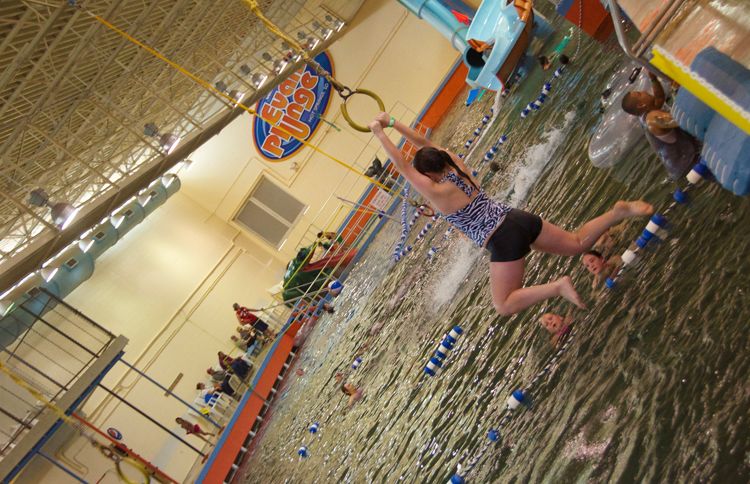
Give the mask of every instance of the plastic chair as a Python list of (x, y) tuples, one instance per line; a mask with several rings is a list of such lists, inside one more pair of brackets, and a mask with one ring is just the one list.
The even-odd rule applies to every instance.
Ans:
[(234, 391), (234, 396), (238, 401), (241, 397), (249, 388), (240, 378), (235, 375), (231, 375), (228, 382), (230, 387)]
[(225, 418), (234, 411), (235, 401), (222, 392), (216, 392), (208, 402), (207, 407), (211, 412), (219, 415), (222, 419)]

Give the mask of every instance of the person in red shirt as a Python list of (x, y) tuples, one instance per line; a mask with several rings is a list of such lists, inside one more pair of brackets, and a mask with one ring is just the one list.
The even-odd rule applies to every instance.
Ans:
[(258, 331), (272, 338), (273, 336), (268, 331), (269, 325), (253, 313), (255, 311), (260, 311), (263, 309), (254, 309), (241, 306), (237, 303), (233, 303), (233, 308), (240, 324), (245, 325), (250, 325)]
[(205, 441), (209, 442), (206, 436), (215, 436), (216, 434), (203, 431), (201, 427), (197, 424), (189, 422), (179, 417), (175, 419), (176, 423), (180, 425), (181, 428), (185, 430), (187, 435), (195, 435)]

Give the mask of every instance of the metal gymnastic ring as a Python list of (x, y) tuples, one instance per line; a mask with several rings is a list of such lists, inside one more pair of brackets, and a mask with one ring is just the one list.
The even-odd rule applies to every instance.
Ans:
[(362, 89), (357, 89), (352, 91), (346, 95), (342, 95), (343, 99), (343, 103), (341, 105), (341, 111), (343, 116), (351, 127), (360, 132), (370, 132), (369, 127), (360, 125), (353, 121), (348, 112), (347, 103), (348, 99), (356, 94), (363, 94), (375, 100), (378, 105), (380, 112), (385, 112), (385, 107), (383, 101), (379, 96), (370, 90)]
[[(143, 464), (129, 457), (126, 457), (116, 462), (115, 464), (117, 473), (120, 479), (127, 484), (150, 484), (150, 474)], [(145, 479), (145, 480), (141, 482), (135, 481), (130, 480), (124, 473), (121, 467), (122, 462), (126, 462), (141, 473)]]

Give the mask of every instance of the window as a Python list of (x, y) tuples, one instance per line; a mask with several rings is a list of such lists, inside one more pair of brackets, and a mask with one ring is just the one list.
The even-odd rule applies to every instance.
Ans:
[(235, 221), (239, 223), (266, 241), (271, 245), (277, 248), (282, 244), (291, 228), (305, 209), (304, 205), (263, 175), (259, 182), (235, 217)]

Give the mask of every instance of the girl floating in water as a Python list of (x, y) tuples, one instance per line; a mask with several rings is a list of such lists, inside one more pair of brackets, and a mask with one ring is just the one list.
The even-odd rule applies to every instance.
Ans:
[(548, 332), (551, 336), (551, 341), (552, 346), (557, 347), (562, 340), (569, 333), (573, 323), (573, 319), (570, 313), (564, 317), (561, 315), (553, 313), (546, 313), (539, 319), (540, 323)]
[[(480, 247), (485, 247), (490, 253), (490, 281), (493, 303), (497, 312), (502, 315), (515, 314), (539, 302), (559, 295), (581, 308), (585, 306), (576, 291), (569, 276), (565, 276), (553, 282), (535, 286), (523, 287), (524, 257), (533, 249), (552, 254), (573, 256), (583, 253), (610, 227), (630, 217), (651, 215), (654, 207), (643, 201), (618, 201), (611, 210), (587, 222), (576, 232), (568, 232), (534, 215), (491, 199), (478, 187), (476, 180), (469, 175), (470, 171), (459, 157), (443, 149), (386, 113), (381, 113), (368, 125), (383, 146), (399, 172), (454, 226), (461, 231)], [(392, 127), (420, 149), (414, 157), (413, 166), (404, 161), (399, 150), (384, 132), (384, 127)]]
[(361, 399), (363, 395), (363, 389), (354, 385), (350, 383), (343, 383), (340, 388), (343, 393), (349, 396), (348, 403), (347, 402), (348, 407), (352, 407), (355, 403)]

